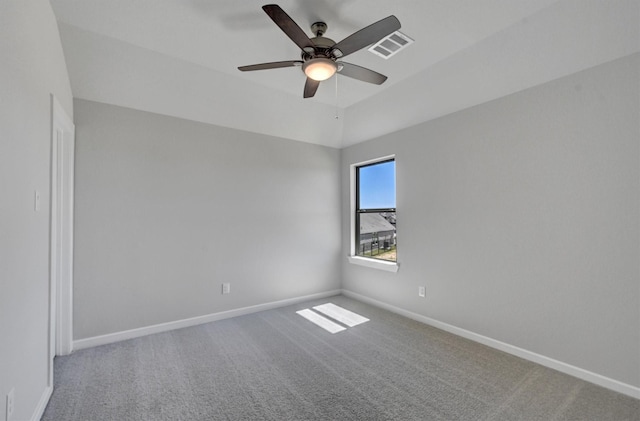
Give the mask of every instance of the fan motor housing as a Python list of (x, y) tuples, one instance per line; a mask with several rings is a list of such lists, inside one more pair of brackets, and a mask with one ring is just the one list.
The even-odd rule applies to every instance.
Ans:
[(327, 24), (323, 22), (316, 22), (311, 25), (311, 30), (316, 36), (310, 39), (314, 46), (313, 51), (307, 50), (302, 52), (302, 59), (306, 61), (313, 58), (321, 57), (332, 58), (331, 49), (335, 44), (334, 40), (322, 36), (327, 31)]
[(312, 58), (320, 57), (324, 57), (333, 59), (334, 58), (331, 53), (332, 47), (336, 44), (333, 40), (328, 38), (319, 36), (319, 37), (310, 38), (314, 45), (314, 51), (312, 52), (303, 51), (301, 55), (302, 59), (306, 61)]
[(328, 49), (335, 45), (335, 41), (331, 39), (324, 37), (321, 36), (317, 37), (311, 38), (311, 40), (317, 48), (324, 48)]

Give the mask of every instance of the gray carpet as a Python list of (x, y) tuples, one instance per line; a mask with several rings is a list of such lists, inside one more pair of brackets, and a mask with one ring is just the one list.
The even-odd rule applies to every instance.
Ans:
[[(640, 420), (640, 401), (602, 388), (343, 296), (325, 299), (79, 351), (55, 360), (55, 389), (42, 420), (118, 420), (500, 420)], [(331, 301), (371, 320), (336, 334), (330, 334), (298, 315), (294, 311)]]

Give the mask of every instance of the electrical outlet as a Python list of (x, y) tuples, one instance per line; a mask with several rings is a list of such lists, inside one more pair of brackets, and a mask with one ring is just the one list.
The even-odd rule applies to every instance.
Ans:
[(426, 297), (426, 288), (423, 286), (419, 286), (418, 289), (418, 296), (424, 298)]
[(15, 391), (13, 387), (6, 397), (6, 421), (11, 421), (14, 409), (14, 395)]
[(223, 283), (222, 286), (222, 294), (229, 294), (230, 292), (230, 283)]

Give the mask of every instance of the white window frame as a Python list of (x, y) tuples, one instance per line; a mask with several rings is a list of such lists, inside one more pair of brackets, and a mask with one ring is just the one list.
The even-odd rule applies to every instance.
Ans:
[(390, 272), (397, 272), (399, 268), (398, 262), (387, 261), (379, 259), (358, 256), (355, 249), (356, 227), (356, 168), (362, 166), (390, 160), (395, 160), (395, 154), (356, 163), (350, 165), (350, 240), (349, 238), (350, 249), (348, 261), (352, 264)]

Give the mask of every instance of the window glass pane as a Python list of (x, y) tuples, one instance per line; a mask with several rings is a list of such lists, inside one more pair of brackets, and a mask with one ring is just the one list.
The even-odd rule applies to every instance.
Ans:
[(382, 162), (383, 163), (366, 166), (359, 168), (359, 209), (387, 209), (396, 207), (395, 176), (395, 161)]
[(360, 256), (392, 261), (396, 261), (396, 243), (395, 212), (381, 212), (379, 213), (363, 213), (359, 214), (359, 242), (357, 246), (356, 254)]

